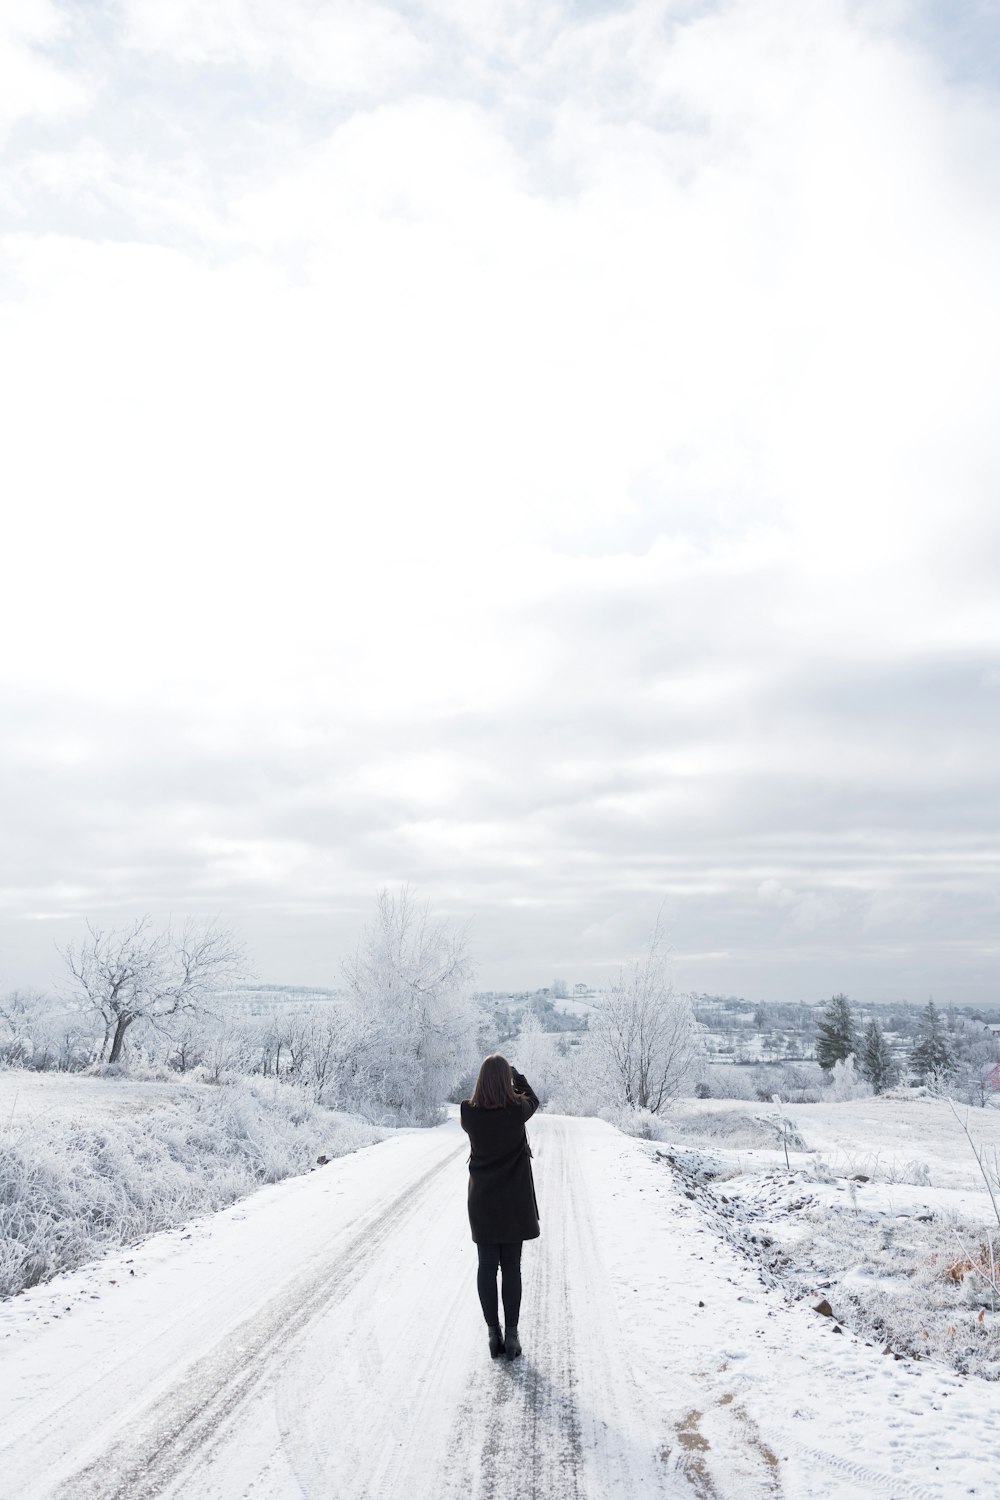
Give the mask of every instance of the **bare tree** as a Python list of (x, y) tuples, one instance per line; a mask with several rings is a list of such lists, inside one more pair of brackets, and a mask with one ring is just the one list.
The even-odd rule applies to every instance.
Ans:
[(139, 1020), (161, 1029), (171, 1016), (206, 1014), (212, 995), (242, 974), (244, 956), (242, 947), (229, 931), (209, 925), (187, 924), (179, 934), (154, 928), (149, 917), (144, 916), (125, 929), (100, 929), (87, 922), (88, 938), (63, 950), (63, 957), (86, 1005), (100, 1017), (105, 1031), (99, 1059), (119, 1062), (128, 1028)]
[(658, 921), (645, 955), (621, 971), (591, 1025), (597, 1055), (604, 1070), (608, 1090), (617, 1103), (658, 1113), (681, 1093), (699, 1053), (699, 1034), (689, 999), (676, 993), (669, 977), (665, 946)]

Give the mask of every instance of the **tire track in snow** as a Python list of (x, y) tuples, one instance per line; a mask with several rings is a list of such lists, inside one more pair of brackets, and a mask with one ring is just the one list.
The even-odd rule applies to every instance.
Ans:
[(209, 1453), (220, 1428), (264, 1376), (273, 1375), (277, 1366), (292, 1352), (295, 1339), (327, 1305), (345, 1294), (355, 1280), (363, 1276), (373, 1254), (398, 1231), (401, 1221), (412, 1218), (435, 1188), (437, 1180), (466, 1149), (464, 1143), (451, 1151), (393, 1200), (363, 1218), (349, 1243), (338, 1251), (333, 1264), (325, 1262), (286, 1284), (279, 1294), (188, 1370), (181, 1381), (158, 1396), (155, 1406), (142, 1412), (127, 1435), (113, 1442), (106, 1451), (56, 1488), (53, 1500), (155, 1500), (192, 1459)]
[(884, 1495), (893, 1500), (942, 1500), (942, 1487), (928, 1488), (907, 1480), (886, 1475), (866, 1465), (828, 1453), (793, 1440), (792, 1445), (801, 1456), (853, 1481), (864, 1484), (866, 1496)]
[(566, 1214), (565, 1260), (575, 1267), (572, 1282), (567, 1278), (567, 1295), (586, 1308), (586, 1348), (590, 1360), (582, 1375), (586, 1401), (582, 1409), (585, 1448), (588, 1460), (588, 1496), (628, 1497), (665, 1495), (690, 1499), (692, 1491), (685, 1476), (677, 1474), (664, 1462), (659, 1438), (665, 1425), (663, 1414), (649, 1410), (631, 1363), (628, 1341), (622, 1329), (609, 1272), (599, 1247), (593, 1190), (578, 1153), (572, 1149), (562, 1130), (566, 1177), (565, 1200), (572, 1205), (572, 1215)]
[[(419, 1207), (434, 1222), (421, 1237), (421, 1251), (436, 1267), (426, 1290), (435, 1292), (430, 1307), (414, 1285), (414, 1268), (404, 1253), (405, 1237), (387, 1242), (367, 1264), (365, 1278), (309, 1328), (309, 1342), (287, 1362), (276, 1384), (274, 1398), (286, 1456), (306, 1500), (363, 1500), (376, 1495), (422, 1495), (427, 1481), (427, 1456), (437, 1435), (439, 1408), (462, 1374), (461, 1355), (473, 1356), (455, 1332), (468, 1322), (469, 1285), (450, 1221), (426, 1201)], [(441, 1177), (434, 1190), (451, 1197), (460, 1186)], [(434, 1493), (443, 1495), (446, 1476), (435, 1467)], [(371, 1326), (376, 1303), (381, 1322), (379, 1336)], [(331, 1357), (332, 1338), (336, 1339), (336, 1357)], [(330, 1413), (340, 1414), (343, 1420), (331, 1422)]]

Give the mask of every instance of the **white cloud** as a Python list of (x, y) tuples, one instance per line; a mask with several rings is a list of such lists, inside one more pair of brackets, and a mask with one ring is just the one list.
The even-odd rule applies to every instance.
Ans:
[[(602, 965), (666, 895), (697, 988), (802, 959), (788, 987), (849, 951), (874, 976), (871, 942), (922, 941), (913, 924), (928, 880), (948, 893), (930, 912), (927, 943), (939, 939), (964, 901), (961, 941), (975, 958), (988, 880), (969, 829), (982, 831), (995, 697), (985, 689), (1000, 636), (989, 485), (1000, 455), (990, 403), (1000, 308), (994, 273), (1000, 230), (984, 186), (994, 184), (999, 111), (944, 81), (921, 51), (833, 0), (806, 6), (751, 0), (685, 19), (654, 3), (583, 20), (554, 5), (415, 10), (231, 3), (194, 6), (129, 2), (121, 30), (90, 34), (87, 70), (105, 80), (86, 117), (64, 129), (53, 93), (48, 133), (11, 154), (7, 196), (20, 231), (0, 241), (6, 487), (18, 500), (4, 540), (17, 563), (0, 598), (6, 693), (37, 691), (66, 712), (25, 732), (65, 793), (60, 812), (83, 906), (141, 889), (178, 904), (190, 890), (300, 911), (409, 874), (483, 917), (486, 947), (521, 952), (510, 911), (552, 913), (553, 941)], [(27, 832), (9, 858), (7, 911), (61, 909), (67, 879)], [(20, 11), (19, 66), (55, 68), (55, 10)], [(122, 744), (79, 728), (88, 702), (128, 713)], [(141, 760), (146, 799), (166, 788), (155, 818), (138, 819), (124, 784)], [(84, 811), (109, 760), (119, 787), (97, 828)], [(205, 68), (224, 73), (234, 119), (219, 118)]]
[(25, 120), (52, 120), (81, 110), (90, 101), (93, 91), (89, 80), (74, 74), (70, 68), (47, 54), (62, 42), (70, 29), (65, 14), (50, 0), (6, 0), (0, 18), (0, 146), (15, 124)]
[(786, 887), (782, 886), (780, 882), (772, 878), (768, 878), (760, 883), (757, 889), (758, 899), (764, 904), (786, 908), (793, 905), (796, 899), (794, 892)]
[(254, 73), (283, 65), (305, 83), (325, 92), (365, 96), (390, 88), (412, 75), (426, 59), (426, 50), (398, 10), (364, 0), (339, 0), (336, 5), (287, 0), (279, 7), (264, 0), (123, 0), (124, 45), (180, 63), (250, 68)]

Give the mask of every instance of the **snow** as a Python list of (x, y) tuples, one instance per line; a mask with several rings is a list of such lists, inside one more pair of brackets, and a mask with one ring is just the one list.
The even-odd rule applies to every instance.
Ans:
[(781, 1495), (788, 1500), (950, 1500), (961, 1495), (993, 1496), (1000, 1449), (1000, 1385), (957, 1376), (933, 1362), (894, 1360), (768, 1284), (666, 1160), (660, 1144), (628, 1138), (600, 1120), (541, 1115), (530, 1126), (543, 1236), (524, 1247), (523, 1359), (491, 1362), (475, 1291), (475, 1256), (465, 1213), (467, 1142), (453, 1114), (437, 1129), (404, 1131), (303, 1177), (266, 1188), (237, 1205), (23, 1294), (0, 1308), (0, 1475), (16, 1500), (180, 1500), (362, 1500), (494, 1500), (528, 1493), (544, 1500), (631, 1500), (639, 1495), (731, 1500)]
[(25, 1073), (6, 1114), (0, 1117), (0, 1296), (9, 1296), (34, 1283), (98, 1259), (99, 1255), (233, 1202), (260, 1187), (309, 1170), (319, 1157), (334, 1158), (383, 1138), (386, 1130), (315, 1104), (306, 1091), (273, 1079), (239, 1078), (217, 1085), (190, 1080), (177, 1086), (142, 1082), (122, 1087), (117, 1080), (50, 1078)]
[(179, 1094), (185, 1095), (198, 1086), (195, 1082), (180, 1079), (176, 1082), (130, 1081), (53, 1072), (36, 1072), (20, 1069), (0, 1070), (0, 1127), (19, 1127), (28, 1124), (58, 1124), (73, 1128), (89, 1125), (100, 1119), (118, 1118), (170, 1104)]
[[(877, 1176), (889, 1176), (895, 1167), (914, 1161), (927, 1163), (932, 1184), (981, 1191), (983, 1184), (979, 1169), (947, 1100), (913, 1098), (904, 1100), (874, 1098), (838, 1104), (782, 1105), (779, 1112), (793, 1119), (810, 1148), (823, 1152), (834, 1165)], [(1000, 1149), (1000, 1111), (989, 1109), (969, 1109), (959, 1106), (959, 1116), (967, 1122), (975, 1140), (989, 1150)]]
[[(990, 1282), (990, 1260), (998, 1255), (998, 1229), (993, 1204), (961, 1124), (967, 1116), (973, 1139), (992, 1163), (999, 1117), (993, 1110), (960, 1110), (958, 1119), (946, 1101), (904, 1093), (835, 1104), (773, 1106), (687, 1101), (659, 1133), (705, 1210), (718, 1219), (720, 1231), (778, 1277), (785, 1290), (805, 1295), (821, 1292), (847, 1326), (909, 1357), (939, 1359), (956, 1371), (1000, 1379), (1000, 1305)], [(761, 1149), (757, 1132), (783, 1116), (799, 1138), (786, 1167), (783, 1150)]]
[(591, 1017), (599, 1007), (601, 997), (596, 994), (589, 999), (584, 999), (568, 997), (553, 998), (553, 1006), (555, 1010), (564, 1014), (575, 1017)]
[[(983, 1187), (981, 1174), (948, 1101), (940, 1099), (875, 1096), (855, 1101), (805, 1104), (756, 1105), (740, 1100), (684, 1100), (681, 1112), (685, 1118), (732, 1113), (792, 1119), (808, 1150), (823, 1154), (833, 1169), (889, 1179), (914, 1161), (927, 1164), (933, 1184), (979, 1192)], [(960, 1119), (967, 1120), (975, 1142), (986, 1146), (989, 1155), (1000, 1148), (1000, 1110), (959, 1108)]]

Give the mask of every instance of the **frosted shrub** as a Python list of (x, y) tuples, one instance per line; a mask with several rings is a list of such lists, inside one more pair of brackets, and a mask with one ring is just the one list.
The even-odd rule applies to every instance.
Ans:
[(722, 1065), (711, 1068), (705, 1075), (713, 1097), (749, 1101), (757, 1098), (757, 1090), (752, 1070), (744, 1067)]
[(782, 1092), (785, 1086), (784, 1070), (780, 1066), (766, 1065), (758, 1065), (751, 1071), (751, 1078), (753, 1090), (751, 1097), (755, 1097), (758, 1101), (768, 1103), (772, 1101), (775, 1094)]
[(831, 1072), (831, 1082), (829, 1088), (829, 1097), (838, 1103), (872, 1096), (873, 1091), (871, 1085), (864, 1081), (857, 1072), (854, 1057), (852, 1055), (835, 1063)]
[(815, 1182), (830, 1185), (836, 1183), (836, 1175), (829, 1163), (821, 1157), (817, 1157), (808, 1170), (808, 1177)]
[(715, 1112), (679, 1113), (669, 1117), (669, 1136), (704, 1144), (720, 1145), (738, 1150), (761, 1148), (773, 1150), (778, 1142), (775, 1124), (768, 1120), (740, 1111), (721, 1111)]
[(0, 1296), (4, 1296), (195, 1215), (219, 1209), (264, 1184), (309, 1170), (320, 1152), (331, 1159), (379, 1139), (383, 1132), (361, 1122), (317, 1107), (303, 1090), (272, 1082), (244, 1081), (223, 1086), (191, 1085), (171, 1105), (68, 1133), (56, 1127), (0, 1130)]
[(642, 1139), (661, 1141), (669, 1132), (668, 1121), (646, 1109), (621, 1107), (605, 1107), (600, 1112), (600, 1117), (625, 1133)]

